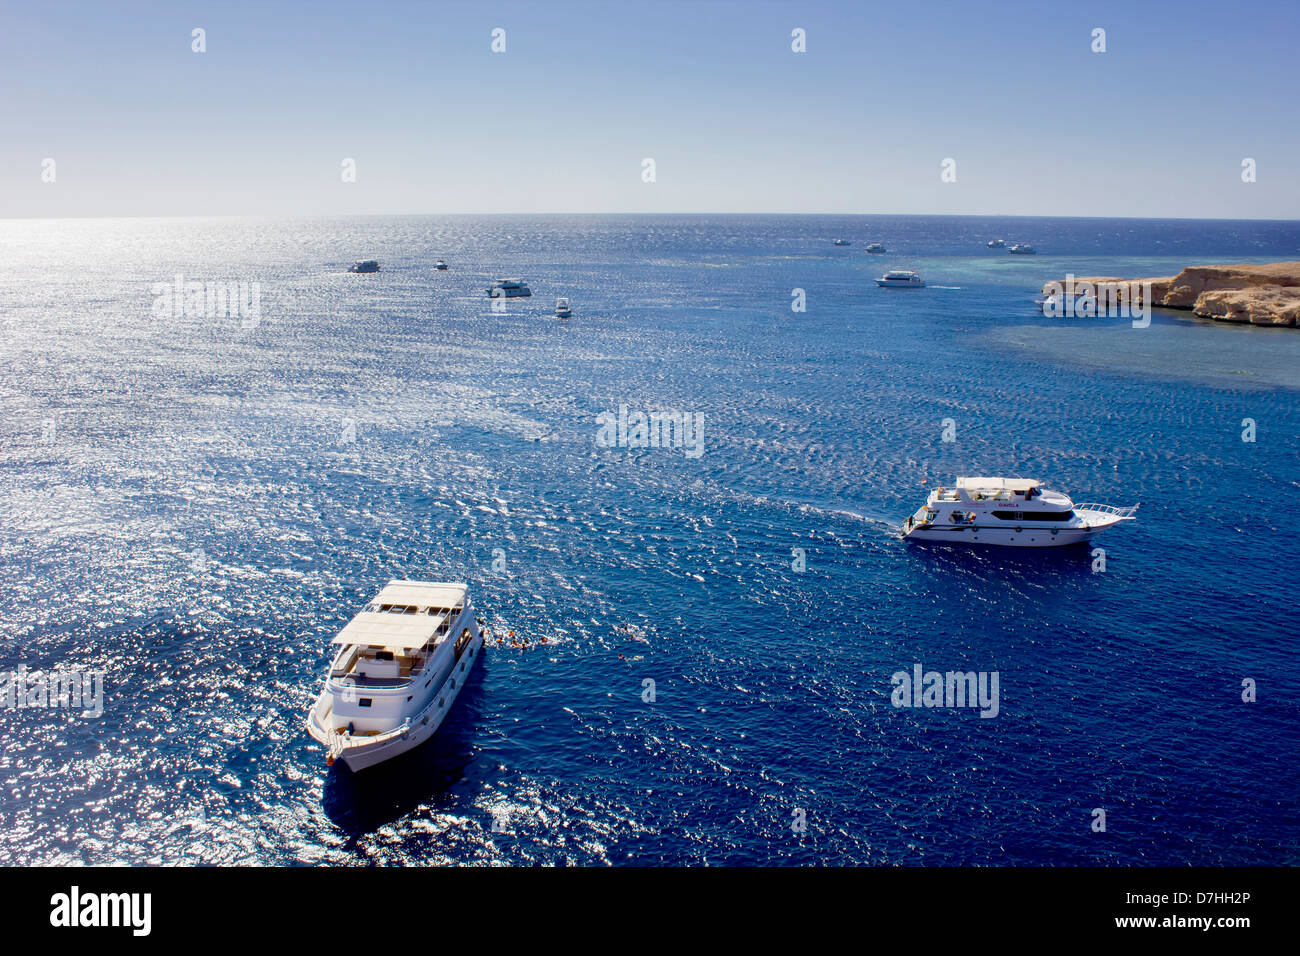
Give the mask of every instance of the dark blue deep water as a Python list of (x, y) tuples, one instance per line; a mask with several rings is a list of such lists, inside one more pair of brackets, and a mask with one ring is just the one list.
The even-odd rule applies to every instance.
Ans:
[[(0, 863), (1239, 864), (1300, 862), (1300, 668), (1296, 660), (1300, 493), (1300, 330), (1228, 326), (1167, 312), (1139, 330), (1126, 319), (1046, 320), (1032, 301), (1044, 280), (1075, 274), (1170, 275), (1185, 264), (1300, 259), (1300, 223), (897, 217), (649, 217), (19, 221), (0, 222), (0, 669), (103, 668), (106, 712), (97, 720), (59, 710), (0, 711)], [(440, 734), (425, 747), (366, 774), (330, 769), (302, 723), (326, 666), (330, 637), (392, 577), (466, 580), (484, 616), (532, 647), (491, 646)], [(1085, 500), (1141, 505), (1138, 521), (1106, 533), (1103, 573), (1086, 548), (1065, 553), (929, 550), (899, 541), (899, 525), (933, 485), (959, 474), (1023, 474)], [(891, 674), (920, 662), (928, 669), (998, 671), (1001, 713), (891, 707)], [(701, 413), (705, 450), (599, 448), (596, 417), (621, 405)], [(259, 282), (261, 322), (152, 315), (153, 283), (186, 280)], [(496, 275), (522, 275), (536, 294), (493, 314), (482, 289)], [(885, 268), (917, 268), (931, 284), (924, 290), (879, 290), (870, 280)], [(1036, 258), (985, 249), (994, 236), (1037, 245)], [(344, 267), (361, 256), (382, 260), (382, 273), (351, 276)], [(548, 317), (560, 294), (577, 310), (568, 324)], [(807, 311), (791, 312), (794, 288), (805, 289)], [(1093, 809), (1106, 809), (1106, 832), (1092, 832)]]

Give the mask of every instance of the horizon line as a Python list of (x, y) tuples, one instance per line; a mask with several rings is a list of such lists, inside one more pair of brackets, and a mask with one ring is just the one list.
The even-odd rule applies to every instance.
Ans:
[(129, 219), (328, 219), (382, 217), (553, 217), (568, 216), (643, 217), (662, 216), (751, 217), (895, 217), (948, 219), (1081, 219), (1086, 220), (1240, 222), (1277, 223), (1300, 223), (1300, 218), (1234, 217), (1202, 216), (1116, 216), (1004, 213), (798, 212), (774, 212), (752, 211), (743, 212), (673, 211), (615, 211), (595, 212), (557, 211), (535, 212), (417, 212), (311, 213), (160, 214), (49, 216), (0, 216), (0, 222), (67, 221)]

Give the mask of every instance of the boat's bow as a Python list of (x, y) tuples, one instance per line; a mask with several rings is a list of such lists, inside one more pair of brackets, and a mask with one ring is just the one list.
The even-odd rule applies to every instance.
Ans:
[(1086, 502), (1075, 504), (1074, 509), (1075, 516), (1085, 524), (1090, 530), (1100, 531), (1122, 522), (1135, 520), (1139, 504), (1125, 507)]

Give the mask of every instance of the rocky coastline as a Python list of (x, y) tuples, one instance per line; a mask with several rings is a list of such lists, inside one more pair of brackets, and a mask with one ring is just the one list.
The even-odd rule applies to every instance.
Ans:
[[(1279, 262), (1260, 265), (1212, 265), (1187, 267), (1173, 277), (1120, 278), (1116, 277), (1074, 277), (1073, 286), (1088, 284), (1094, 286), (1124, 284), (1141, 297), (1149, 282), (1151, 305), (1173, 309), (1188, 310), (1199, 316), (1227, 322), (1274, 326), (1300, 327), (1300, 262)], [(1044, 294), (1059, 294), (1064, 281), (1059, 280), (1044, 287)]]

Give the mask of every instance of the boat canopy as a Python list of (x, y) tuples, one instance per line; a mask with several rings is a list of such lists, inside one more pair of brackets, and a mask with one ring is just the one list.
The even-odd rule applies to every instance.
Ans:
[(391, 581), (371, 602), (346, 625), (331, 642), (336, 645), (360, 645), (375, 646), (401, 653), (420, 648), (437, 637), (439, 630), (448, 624), (455, 611), (465, 605), (468, 588), (466, 584), (407, 581)]
[(957, 477), (957, 488), (966, 492), (985, 491), (999, 491), (1004, 490), (1016, 492), (1024, 492), (1040, 486), (1040, 482), (1036, 480), (1017, 478), (985, 477)]

